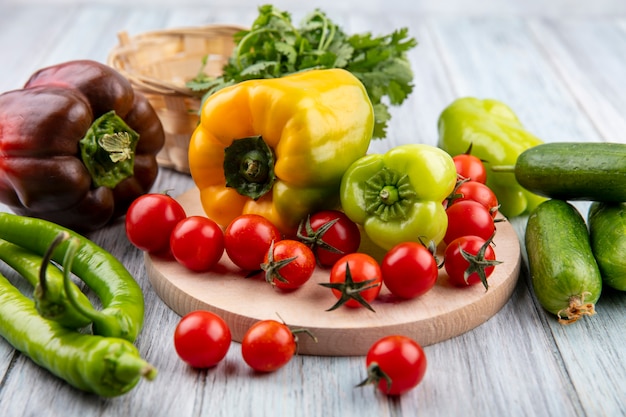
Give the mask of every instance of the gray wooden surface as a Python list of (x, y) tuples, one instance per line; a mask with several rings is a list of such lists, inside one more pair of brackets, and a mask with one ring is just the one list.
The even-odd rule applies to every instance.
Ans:
[[(147, 304), (144, 329), (137, 342), (140, 352), (161, 371), (154, 383), (142, 382), (126, 396), (105, 400), (79, 392), (39, 368), (0, 339), (0, 416), (180, 416), (462, 416), (625, 416), (626, 360), (626, 294), (606, 290), (597, 307), (598, 315), (565, 328), (539, 307), (532, 295), (525, 266), (513, 297), (497, 315), (475, 330), (425, 349), (430, 364), (422, 385), (399, 399), (389, 399), (370, 390), (353, 388), (364, 376), (364, 358), (296, 357), (285, 369), (263, 377), (250, 372), (241, 359), (240, 345), (234, 342), (224, 362), (209, 371), (193, 371), (176, 358), (171, 335), (180, 317), (166, 307), (150, 287), (140, 253), (127, 243), (121, 221), (89, 236), (120, 258), (142, 286)], [(415, 74), (415, 92), (403, 107), (395, 109), (388, 140), (371, 145), (375, 152), (406, 142), (437, 143), (436, 119), (443, 108), (456, 98), (468, 95), (501, 99), (515, 110), (527, 128), (546, 141), (626, 141), (626, 2), (621, 0), (579, 1), (402, 1), (384, 0), (298, 2), (284, 0), (273, 3), (291, 10), (296, 20), (318, 5), (350, 32), (385, 33), (405, 25), (420, 43), (410, 56)], [(34, 1), (0, 0), (0, 92), (17, 88), (38, 68), (72, 59), (89, 58), (104, 62), (121, 29), (133, 34), (155, 29), (216, 23), (249, 24), (256, 15), (256, 3), (247, 0), (219, 1)], [(153, 189), (180, 194), (193, 186), (190, 177), (163, 168)], [(521, 239), (526, 218), (511, 219)], [(3, 265), (0, 270), (19, 283)]]

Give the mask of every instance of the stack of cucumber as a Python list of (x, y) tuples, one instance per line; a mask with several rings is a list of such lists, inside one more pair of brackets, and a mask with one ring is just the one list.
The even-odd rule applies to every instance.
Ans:
[[(548, 311), (555, 314), (560, 323), (569, 324), (586, 315), (595, 314), (595, 304), (599, 298), (604, 284), (621, 291), (626, 290), (626, 144), (612, 143), (571, 143), (546, 143), (531, 148), (519, 155), (514, 169), (515, 177), (521, 186), (547, 199), (529, 215), (525, 235), (525, 241), (533, 289), (539, 303)], [(586, 222), (582, 214), (568, 201), (591, 201)]]

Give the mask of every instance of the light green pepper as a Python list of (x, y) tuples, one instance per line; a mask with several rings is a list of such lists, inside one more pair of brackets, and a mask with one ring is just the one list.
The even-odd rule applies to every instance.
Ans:
[(353, 163), (343, 175), (340, 191), (341, 205), (347, 216), (358, 224), (362, 225), (365, 232), (372, 242), (384, 249), (389, 249), (401, 242), (412, 241), (437, 244), (442, 240), (447, 228), (447, 216), (442, 202), (448, 197), (453, 190), (456, 182), (456, 170), (451, 156), (439, 148), (424, 144), (407, 144), (395, 147), (384, 154), (372, 154), (364, 156)]
[(500, 204), (499, 211), (507, 217), (512, 217), (529, 213), (545, 199), (521, 187), (512, 172), (496, 172), (491, 169), (492, 166), (514, 166), (518, 156), (527, 149), (544, 142), (525, 129), (513, 111), (505, 104), (497, 100), (466, 97), (456, 100), (443, 110), (438, 121), (439, 139), (438, 146), (453, 156), (464, 153), (471, 147), (471, 153), (484, 161), (487, 169), (487, 184), (497, 196)]

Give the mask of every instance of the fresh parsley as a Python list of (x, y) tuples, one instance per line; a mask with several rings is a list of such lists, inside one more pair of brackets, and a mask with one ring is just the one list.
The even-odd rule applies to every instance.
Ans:
[(384, 138), (390, 116), (388, 105), (400, 105), (413, 90), (413, 73), (406, 53), (417, 45), (417, 41), (409, 36), (407, 28), (399, 29), (388, 35), (374, 36), (370, 33), (348, 35), (318, 8), (306, 16), (298, 28), (293, 25), (290, 13), (282, 11), (271, 5), (259, 6), (259, 14), (249, 30), (243, 30), (234, 35), (236, 47), (223, 69), (223, 74), (218, 77), (211, 77), (205, 74), (206, 56), (203, 61), (198, 75), (187, 83), (188, 88), (203, 94), (203, 99), (225, 87), (248, 79), (274, 78), (308, 69), (321, 68), (343, 68), (355, 75), (364, 84), (374, 108), (375, 118), (374, 138)]

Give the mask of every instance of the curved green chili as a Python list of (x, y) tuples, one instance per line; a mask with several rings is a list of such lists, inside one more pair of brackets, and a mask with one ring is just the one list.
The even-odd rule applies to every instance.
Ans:
[[(33, 296), (36, 308), (43, 317), (57, 322), (66, 327), (76, 329), (84, 327), (91, 323), (90, 319), (73, 306), (68, 299), (64, 288), (63, 273), (44, 256), (43, 258), (21, 247), (4, 240), (0, 239), (0, 259), (24, 278), (34, 287)], [(91, 306), (90, 299), (72, 282), (70, 288), (76, 302), (82, 306)]]
[(118, 396), (127, 392), (135, 386), (142, 377), (151, 380), (156, 377), (157, 371), (153, 366), (140, 357), (138, 350), (132, 343), (124, 339), (85, 334), (63, 327), (59, 323), (43, 318), (37, 311), (33, 301), (24, 295), (0, 274), (0, 335), (17, 350), (25, 354), (36, 363), (75, 387), (82, 390), (106, 397)]
[[(139, 285), (121, 262), (104, 249), (85, 237), (71, 230), (49, 221), (2, 212), (0, 216), (0, 238), (29, 250), (42, 256), (59, 233), (65, 232), (80, 241), (80, 247), (77, 251), (72, 263), (71, 272), (84, 281), (96, 294), (100, 299), (103, 306), (98, 317), (105, 320), (93, 321), (93, 333), (105, 336), (120, 337), (133, 342), (139, 333), (143, 324), (144, 306), (143, 294)], [(68, 240), (61, 243), (53, 253), (52, 259), (58, 263), (62, 263), (68, 246)]]

